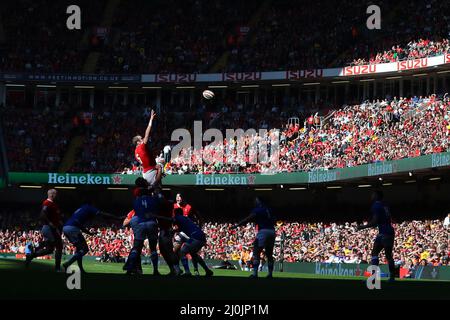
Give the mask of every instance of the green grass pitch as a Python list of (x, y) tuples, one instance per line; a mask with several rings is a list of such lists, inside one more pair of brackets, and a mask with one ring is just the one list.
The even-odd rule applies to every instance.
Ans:
[[(265, 273), (261, 273), (261, 279), (247, 279), (250, 273), (234, 270), (215, 270), (215, 275), (210, 278), (203, 277), (177, 278), (164, 276), (158, 277), (151, 276), (152, 266), (144, 266), (144, 276), (126, 276), (122, 270), (122, 264), (104, 263), (85, 261), (85, 268), (88, 273), (81, 276), (81, 290), (68, 290), (66, 284), (68, 275), (53, 272), (53, 261), (34, 261), (28, 270), (23, 261), (8, 259), (0, 259), (0, 299), (139, 299), (162, 300), (277, 300), (318, 299), (450, 299), (450, 282), (446, 281), (400, 280), (393, 284), (383, 281), (381, 290), (367, 290), (364, 277), (355, 277), (349, 278), (288, 273), (274, 273), (274, 279), (264, 279)], [(168, 273), (167, 267), (163, 266), (159, 270), (164, 274)]]

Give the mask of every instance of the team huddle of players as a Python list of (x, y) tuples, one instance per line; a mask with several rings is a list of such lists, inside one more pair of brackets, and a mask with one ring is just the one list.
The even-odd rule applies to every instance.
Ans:
[[(131, 227), (134, 235), (133, 245), (123, 269), (129, 275), (142, 274), (141, 257), (146, 239), (148, 242), (154, 275), (160, 275), (158, 269), (159, 261), (158, 246), (160, 252), (170, 269), (170, 276), (191, 275), (187, 256), (191, 257), (195, 275), (199, 275), (198, 264), (204, 269), (206, 277), (214, 275), (198, 252), (207, 244), (206, 234), (202, 231), (199, 216), (192, 207), (184, 202), (180, 193), (176, 197), (175, 202), (170, 201), (170, 195), (164, 193), (161, 188), (162, 170), (156, 163), (149, 146), (151, 129), (156, 115), (153, 109), (144, 137), (138, 135), (133, 138), (136, 159), (143, 166), (143, 177), (138, 178), (135, 183), (133, 209), (126, 217), (118, 217), (97, 209), (88, 200), (63, 224), (60, 211), (55, 201), (58, 192), (54, 189), (48, 190), (48, 197), (43, 203), (41, 213), (43, 242), (25, 256), (27, 266), (34, 258), (55, 253), (55, 266), (57, 271), (64, 271), (76, 261), (81, 271), (84, 272), (82, 258), (90, 251), (82, 233), (90, 234), (85, 225), (97, 215), (117, 219), (125, 218), (122, 225)], [(253, 272), (251, 277), (258, 277), (261, 255), (263, 251), (267, 259), (268, 277), (272, 277), (274, 266), (273, 250), (275, 243), (275, 217), (271, 210), (261, 198), (255, 197), (255, 206), (250, 215), (231, 228), (235, 229), (250, 222), (254, 222), (258, 231), (253, 244), (252, 261)], [(391, 224), (390, 211), (383, 201), (383, 193), (378, 191), (373, 193), (372, 219), (368, 224), (358, 226), (358, 230), (375, 227), (379, 228), (379, 234), (375, 240), (372, 252), (372, 265), (379, 265), (378, 256), (384, 248), (390, 269), (390, 280), (394, 281), (395, 267), (392, 253), (395, 232)], [(62, 250), (63, 246), (62, 233), (76, 249), (74, 255), (61, 266)], [(178, 266), (181, 261), (184, 271)]]

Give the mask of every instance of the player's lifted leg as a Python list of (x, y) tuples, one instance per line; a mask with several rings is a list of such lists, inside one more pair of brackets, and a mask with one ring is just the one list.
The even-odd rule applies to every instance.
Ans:
[(182, 208), (178, 208), (174, 210), (174, 222), (177, 226), (180, 234), (187, 238), (186, 242), (182, 246), (180, 251), (182, 260), (182, 262), (188, 270), (187, 254), (189, 254), (195, 262), (199, 264), (205, 270), (206, 276), (212, 276), (213, 272), (211, 271), (203, 260), (198, 253), (201, 249), (206, 243), (206, 236), (199, 226), (190, 219), (184, 216)]
[(70, 225), (66, 225), (63, 229), (64, 234), (68, 240), (76, 249), (75, 253), (68, 261), (63, 264), (64, 270), (66, 270), (75, 262), (77, 262), (79, 268), (82, 273), (86, 273), (83, 267), (82, 258), (89, 252), (89, 248), (83, 235), (78, 227)]
[[(186, 257), (188, 253), (192, 258), (193, 263), (198, 264), (204, 269), (206, 277), (207, 276), (212, 276), (214, 272), (210, 270), (203, 259), (198, 253), (200, 249), (207, 243), (200, 240), (192, 238), (190, 238), (183, 246), (181, 249), (181, 256)], [(198, 268), (197, 271), (198, 273)]]
[(108, 218), (121, 219), (108, 213), (103, 212), (89, 204), (90, 200), (86, 200), (86, 204), (77, 209), (71, 217), (65, 224), (63, 230), (64, 234), (72, 245), (76, 248), (74, 256), (68, 261), (63, 264), (65, 270), (76, 261), (78, 265), (81, 272), (85, 272), (84, 271), (82, 260), (84, 256), (88, 253), (89, 249), (85, 239), (82, 233), (82, 231), (90, 235), (90, 233), (85, 226), (87, 222), (97, 216), (110, 217)]

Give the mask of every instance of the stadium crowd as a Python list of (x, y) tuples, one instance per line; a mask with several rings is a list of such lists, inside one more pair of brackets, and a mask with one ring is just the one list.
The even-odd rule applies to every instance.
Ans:
[[(279, 221), (277, 225), (277, 242), (274, 253), (277, 261), (282, 259), (287, 262), (369, 263), (373, 239), (378, 231), (374, 229), (359, 232), (355, 231), (356, 223), (317, 223), (283, 222)], [(397, 264), (409, 266), (421, 264), (440, 265), (450, 265), (449, 221), (444, 222), (439, 220), (405, 221), (393, 225), (396, 230), (395, 257)], [(238, 261), (250, 256), (253, 242), (256, 231), (252, 223), (235, 230), (230, 230), (231, 223), (206, 222), (202, 227), (207, 236), (207, 245), (202, 251), (202, 255), (207, 259), (230, 260)], [(112, 257), (126, 257), (132, 245), (132, 231), (127, 228), (122, 229), (115, 227), (97, 227), (88, 229), (94, 234), (85, 236), (90, 248), (90, 254), (99, 258)], [(40, 232), (35, 229), (26, 229), (22, 227), (0, 229), (0, 252), (7, 253), (24, 253), (26, 245), (30, 243), (36, 246), (41, 239)], [(67, 254), (72, 254), (74, 249), (66, 243), (65, 250)], [(281, 240), (285, 251), (281, 252)], [(148, 254), (148, 250), (144, 249), (144, 254)]]
[[(355, 18), (365, 5), (349, 0), (341, 1), (338, 7), (328, 1), (303, 2), (295, 3), (285, 0), (266, 8), (258, 1), (234, 1), (225, 5), (217, 0), (206, 2), (190, 0), (180, 3), (173, 0), (148, 3), (142, 0), (137, 3), (122, 1), (114, 14), (112, 27), (105, 32), (97, 71), (102, 73), (123, 72), (207, 72), (224, 52), (227, 59), (222, 71), (246, 71), (322, 67), (346, 63), (353, 57), (353, 64), (380, 63), (431, 56), (449, 51), (448, 23), (436, 17), (450, 10), (441, 2), (429, 0), (413, 5), (405, 0), (396, 2), (380, 1), (378, 5), (393, 12), (402, 12), (403, 19), (385, 25), (371, 37), (362, 32), (361, 25), (365, 25), (365, 19)], [(255, 173), (269, 171), (291, 172), (338, 168), (449, 151), (449, 100), (432, 96), (379, 100), (346, 106), (332, 113), (328, 121), (315, 125), (316, 120), (309, 114), (286, 111), (286, 105), (244, 105), (240, 103), (225, 101), (215, 110), (209, 110), (201, 103), (173, 113), (174, 106), (163, 106), (154, 129), (153, 153), (168, 174), (200, 173)], [(75, 133), (82, 136), (82, 143), (68, 172), (137, 172), (139, 167), (134, 158), (130, 139), (144, 124), (142, 118), (148, 117), (150, 109), (137, 104), (97, 106), (93, 108), (75, 107), (64, 102), (55, 108), (44, 105), (34, 107), (7, 105), (3, 113), (3, 127), (11, 170), (17, 171), (53, 171), (61, 168), (62, 160)], [(45, 6), (29, 0), (5, 1), (1, 22), (5, 32), (0, 37), (0, 71), (79, 72), (88, 52), (81, 33), (74, 30), (68, 37), (65, 26), (47, 7), (63, 13), (68, 1), (45, 1)], [(267, 129), (268, 133), (244, 136), (237, 140), (225, 140), (223, 144), (205, 146), (200, 150), (185, 150), (168, 161), (163, 150), (170, 148), (170, 133), (176, 128), (192, 129), (193, 120), (201, 120), (205, 129), (248, 128)], [(268, 147), (276, 139), (276, 129), (280, 129), (279, 152), (268, 152), (265, 158), (273, 166), (250, 162), (256, 154), (239, 155), (235, 146), (261, 144)], [(81, 2), (86, 29), (94, 29), (106, 5), (105, 1)], [(287, 119), (293, 115), (307, 120), (306, 126), (287, 124)], [(261, 11), (255, 21), (248, 20), (259, 7)], [(219, 13), (227, 18), (224, 23), (216, 23)], [(23, 21), (37, 21), (38, 26), (31, 26)], [(342, 17), (336, 21), (327, 15)], [(130, 19), (129, 11), (138, 13)]]
[[(402, 14), (403, 19), (391, 19), (375, 32), (367, 33), (366, 18), (360, 13), (366, 11), (366, 4), (349, 0), (341, 1), (337, 7), (331, 2), (322, 0), (310, 2), (277, 1), (277, 5), (266, 5), (253, 1), (234, 1), (225, 5), (217, 1), (202, 3), (195, 0), (189, 0), (180, 5), (170, 1), (153, 3), (151, 8), (144, 2), (138, 6), (143, 9), (131, 19), (125, 12), (135, 9), (135, 5), (123, 3), (115, 18), (114, 26), (109, 36), (112, 40), (104, 47), (98, 68), (101, 73), (113, 72), (120, 73), (142, 72), (149, 73), (196, 73), (213, 71), (230, 72), (241, 72), (287, 70), (339, 67), (349, 63), (354, 59), (353, 64), (380, 63), (437, 55), (448, 50), (448, 40), (443, 38), (448, 37), (448, 26), (440, 19), (433, 18), (449, 11), (446, 6), (436, 1), (427, 1), (413, 5), (408, 1), (380, 1), (376, 4), (385, 12), (397, 12)], [(216, 16), (227, 16), (222, 24), (217, 24)], [(148, 17), (150, 11), (153, 19)]]
[[(370, 263), (372, 242), (378, 231), (374, 229), (361, 232), (355, 232), (356, 223), (315, 223), (279, 222), (277, 226), (277, 240), (279, 244), (284, 236), (284, 253), (280, 253), (280, 244), (275, 247), (275, 255), (279, 261), (283, 257), (285, 262), (317, 262), (340, 263)], [(426, 221), (406, 221), (394, 225), (396, 230), (395, 257), (397, 263), (406, 264), (413, 262), (417, 264), (425, 260), (428, 264), (439, 265), (448, 265), (450, 261), (450, 252), (448, 232), (448, 226), (439, 220), (430, 220)], [(207, 223), (204, 228), (209, 236), (210, 244), (205, 250), (205, 255), (214, 258), (219, 259), (225, 255), (230, 261), (239, 259), (243, 251), (251, 251), (255, 233), (253, 225), (248, 225), (236, 231), (230, 231), (231, 224)]]
[(74, 127), (71, 120), (71, 109), (69, 105), (63, 103), (57, 107), (51, 108), (44, 106), (40, 106), (36, 108), (29, 108), (18, 105), (7, 105), (4, 109), (0, 109), (0, 118), (2, 122), (3, 133), (6, 146), (8, 159), (11, 169), (18, 171), (57, 171), (69, 143), (71, 139)]
[[(416, 4), (406, 0), (394, 1), (378, 1), (377, 5), (381, 8), (383, 25), (381, 30), (367, 30), (366, 3), (343, 0), (338, 7), (330, 1), (298, 2), (279, 0), (276, 5), (253, 0), (249, 1), (232, 0), (225, 3), (219, 0), (209, 1), (187, 0), (182, 2), (171, 0), (120, 2), (116, 8), (110, 12), (106, 1), (77, 1), (83, 13), (82, 30), (67, 30), (65, 23), (66, 8), (73, 3), (66, 1), (45, 1), (38, 3), (29, 0), (9, 1), (2, 2), (0, 44), (0, 71), (35, 72), (81, 72), (91, 51), (99, 53), (98, 63), (93, 65), (97, 73), (193, 73), (217, 71), (224, 72), (244, 72), (282, 70), (295, 70), (343, 66), (351, 61), (355, 64), (394, 61), (400, 59), (433, 56), (448, 49), (448, 21), (436, 17), (448, 16), (450, 12), (444, 1), (428, 0)], [(111, 24), (101, 19), (111, 14)], [(393, 19), (399, 14), (403, 19)]]
[[(431, 96), (385, 100), (379, 100), (346, 107), (333, 112), (327, 122), (317, 126), (312, 122), (302, 127), (291, 125), (281, 131), (279, 143), (279, 152), (268, 153), (267, 164), (261, 162), (249, 165), (251, 154), (246, 154), (242, 162), (237, 155), (239, 141), (225, 141), (224, 144), (206, 146), (200, 150), (186, 150), (178, 155), (172, 155), (172, 160), (166, 167), (166, 173), (222, 173), (239, 172), (252, 173), (270, 170), (281, 172), (310, 171), (320, 169), (328, 169), (350, 167), (375, 162), (421, 156), (427, 154), (445, 152), (449, 150), (450, 116), (450, 99), (441, 99)], [(258, 134), (240, 137), (248, 146), (260, 142), (264, 145), (277, 145), (276, 134), (268, 127), (268, 133), (262, 136)], [(222, 157), (230, 148), (234, 158)], [(202, 158), (214, 160), (203, 165), (199, 162)]]
[(66, 0), (60, 1), (43, 0), (38, 2), (30, 0), (16, 0), (12, 1), (3, 1), (0, 12), (2, 29), (0, 40), (0, 72), (46, 72), (50, 73), (67, 72), (80, 72), (89, 52), (89, 43), (83, 44), (84, 30), (90, 30), (101, 22), (96, 20), (101, 14), (106, 4), (106, 0), (92, 1), (81, 0), (76, 3), (82, 10), (82, 30), (68, 30), (66, 24), (66, 8), (74, 3)]
[[(351, 31), (355, 33), (353, 45), (343, 54), (343, 59), (340, 64), (347, 64), (352, 62), (355, 64), (363, 64), (372, 63), (376, 61), (380, 63), (405, 59), (420, 58), (428, 56), (434, 56), (448, 49), (449, 25), (447, 19), (440, 19), (436, 17), (449, 16), (450, 12), (450, 7), (445, 3), (435, 0), (431, 0), (416, 2), (404, 0), (393, 2), (391, 7), (386, 7), (387, 3), (380, 5), (382, 18), (380, 30), (369, 30), (366, 32), (362, 29)], [(390, 21), (383, 20), (386, 16), (390, 17)]]
[(441, 41), (432, 41), (428, 39), (419, 39), (421, 40), (409, 42), (405, 48), (400, 47), (400, 45), (393, 46), (392, 48), (381, 53), (372, 54), (368, 60), (361, 58), (357, 59), (352, 62), (352, 65), (358, 65), (375, 64), (395, 62), (403, 60), (419, 59), (429, 57), (438, 56), (450, 52), (450, 43), (448, 39), (444, 39)]
[[(105, 45), (98, 67), (98, 72), (103, 73), (186, 73), (207, 72), (225, 51), (226, 47), (226, 35), (232, 36), (239, 33), (239, 25), (245, 26), (246, 19), (257, 6), (258, 2), (253, 0), (249, 1), (230, 0), (226, 4), (217, 0), (205, 2), (194, 0), (187, 0), (182, 2), (171, 0), (147, 2), (142, 0), (131, 2), (123, 1), (117, 11), (109, 37), (113, 39)], [(218, 16), (227, 17), (218, 23)], [(136, 12), (131, 16), (129, 12)]]
[[(201, 107), (191, 112), (160, 112), (152, 132), (154, 138), (151, 142), (154, 156), (167, 174), (204, 173), (254, 173), (270, 171), (283, 172), (307, 171), (348, 167), (388, 160), (393, 160), (449, 151), (450, 99), (433, 95), (428, 97), (397, 98), (364, 102), (360, 104), (349, 105), (329, 113), (326, 121), (312, 115), (304, 117), (305, 123), (288, 123), (289, 118), (299, 113), (299, 107), (264, 105), (244, 105), (240, 103), (223, 103), (211, 109)], [(69, 172), (128, 173), (139, 171), (139, 165), (134, 158), (134, 151), (129, 138), (144, 131), (145, 120), (149, 117), (150, 109), (139, 105), (108, 105), (91, 108), (78, 108), (62, 102), (58, 107), (25, 108), (17, 106), (7, 106), (3, 111), (3, 128), (11, 169), (17, 171), (42, 171), (57, 170), (72, 138), (77, 135), (82, 137), (82, 142), (75, 157), (75, 163), (70, 167)], [(205, 142), (201, 149), (191, 147), (169, 157), (163, 151), (175, 146), (169, 142), (174, 128), (186, 128), (193, 134), (193, 121), (202, 121), (203, 131), (213, 127), (221, 130), (225, 138), (223, 144), (210, 144)], [(266, 133), (246, 133), (238, 139), (226, 137), (226, 128), (237, 128), (246, 130), (250, 128), (266, 129)], [(259, 144), (267, 147), (266, 157), (256, 161), (256, 148), (251, 152), (241, 153), (238, 145), (253, 146)]]

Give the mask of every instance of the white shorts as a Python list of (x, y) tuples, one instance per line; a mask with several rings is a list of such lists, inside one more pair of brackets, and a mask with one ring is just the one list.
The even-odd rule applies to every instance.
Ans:
[(155, 183), (157, 175), (157, 169), (152, 169), (154, 170), (150, 170), (144, 173), (143, 174), (143, 178), (150, 184), (148, 185), (153, 185)]

